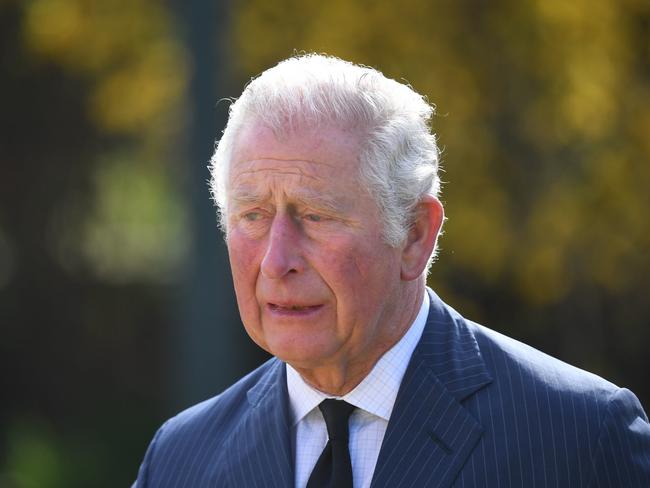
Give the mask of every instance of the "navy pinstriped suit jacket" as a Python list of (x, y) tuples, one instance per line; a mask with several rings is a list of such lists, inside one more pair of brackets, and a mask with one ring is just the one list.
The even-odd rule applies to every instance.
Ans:
[[(427, 324), (405, 374), (380, 452), (371, 487), (614, 487), (619, 488), (650, 487), (650, 424), (638, 400), (630, 391), (620, 388), (596, 376), (570, 366), (518, 342), (464, 319), (429, 290), (431, 305)], [(218, 396), (193, 407), (164, 423), (150, 444), (134, 487), (147, 487), (292, 487), (294, 482), (289, 413), (284, 363), (273, 358)]]

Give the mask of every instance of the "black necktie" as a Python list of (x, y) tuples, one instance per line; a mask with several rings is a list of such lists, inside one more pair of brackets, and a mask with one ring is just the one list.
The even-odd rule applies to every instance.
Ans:
[(348, 444), (349, 439), (348, 420), (355, 407), (341, 400), (326, 399), (319, 406), (325, 420), (329, 439), (312, 472), (307, 484), (307, 488), (353, 488), (352, 469)]

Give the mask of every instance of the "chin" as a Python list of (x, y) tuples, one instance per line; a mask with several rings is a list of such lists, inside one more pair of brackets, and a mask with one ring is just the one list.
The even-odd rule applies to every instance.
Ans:
[(270, 353), (297, 369), (310, 369), (315, 368), (325, 363), (328, 356), (325, 350), (322, 346), (318, 346), (312, 343), (310, 344), (296, 344), (295, 342), (291, 344), (276, 344), (268, 350)]

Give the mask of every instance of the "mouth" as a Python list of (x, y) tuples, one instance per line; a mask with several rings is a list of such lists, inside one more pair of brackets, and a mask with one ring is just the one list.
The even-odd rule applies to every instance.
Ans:
[(268, 308), (272, 313), (286, 315), (307, 315), (315, 312), (323, 307), (323, 305), (309, 305), (287, 304), (278, 304), (269, 302), (267, 305)]

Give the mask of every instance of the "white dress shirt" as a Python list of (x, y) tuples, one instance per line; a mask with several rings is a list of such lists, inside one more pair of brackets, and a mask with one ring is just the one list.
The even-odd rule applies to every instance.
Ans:
[(341, 399), (357, 407), (350, 417), (349, 426), (350, 435), (349, 446), (355, 488), (366, 488), (370, 486), (381, 446), (401, 382), (413, 352), (422, 335), (429, 309), (429, 300), (426, 292), (419, 313), (405, 335), (388, 351), (380, 358), (371, 371), (352, 391), (342, 397), (333, 397), (315, 389), (305, 382), (297, 371), (287, 363), (287, 381), (289, 397), (293, 418), (292, 432), (295, 457), (295, 488), (304, 488), (315, 465), (328, 440), (326, 426), (321, 412), (317, 407), (325, 398), (334, 398)]

